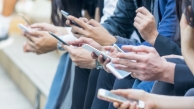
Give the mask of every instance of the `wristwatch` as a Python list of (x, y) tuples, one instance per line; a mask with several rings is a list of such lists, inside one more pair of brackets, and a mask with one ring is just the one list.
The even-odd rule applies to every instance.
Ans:
[(99, 71), (99, 69), (103, 69), (103, 67), (96, 59), (96, 67)]
[(58, 41), (57, 45), (57, 49), (61, 51), (64, 51), (65, 50), (62, 45), (63, 45), (62, 42)]

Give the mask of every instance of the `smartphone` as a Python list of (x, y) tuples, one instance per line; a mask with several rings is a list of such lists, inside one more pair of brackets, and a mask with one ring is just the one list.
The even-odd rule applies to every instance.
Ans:
[(100, 99), (110, 102), (119, 102), (117, 103), (121, 104), (127, 101), (130, 101), (131, 103), (135, 101), (137, 102), (137, 106), (142, 109), (146, 108), (145, 107), (145, 103), (143, 101), (139, 100), (134, 100), (123, 97), (115, 94), (107, 90), (103, 89), (99, 89), (98, 91), (98, 95), (97, 95), (99, 99)]
[(83, 44), (85, 45), (82, 45), (82, 49), (83, 48), (90, 52), (94, 52), (97, 56), (102, 55), (105, 60), (108, 58), (111, 59), (113, 58), (109, 56), (104, 52), (100, 51), (97, 49), (87, 44)]
[(57, 36), (51, 32), (48, 33), (57, 39), (57, 40), (61, 42), (65, 45), (69, 46), (69, 44), (68, 44), (61, 39)]
[[(67, 17), (70, 15), (66, 12), (62, 10), (61, 11), (62, 15), (65, 16), (66, 19), (69, 19)], [(81, 28), (81, 26), (80, 26), (75, 22), (71, 20), (70, 19), (71, 24), (72, 24)]]
[(30, 32), (31, 29), (22, 24), (18, 24), (18, 26), (22, 31), (26, 32)]
[(111, 62), (107, 64), (106, 67), (110, 70), (113, 75), (119, 79), (122, 79), (126, 77), (131, 74), (131, 72), (123, 71), (125, 70), (120, 70), (115, 68), (113, 63)]
[(122, 49), (115, 44), (112, 45), (120, 52), (123, 53), (125, 53)]

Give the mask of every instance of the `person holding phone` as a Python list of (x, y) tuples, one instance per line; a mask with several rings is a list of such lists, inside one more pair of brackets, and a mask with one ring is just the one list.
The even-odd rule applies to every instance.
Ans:
[[(115, 16), (110, 17), (102, 26), (98, 24), (94, 21), (92, 20), (88, 22), (89, 24), (93, 25), (92, 27), (85, 23), (85, 25), (82, 20), (81, 22), (80, 20), (70, 16), (69, 19), (74, 21), (79, 24), (80, 21), (80, 25), (87, 28), (83, 29), (79, 29), (78, 27), (72, 25), (72, 31), (77, 37), (81, 37), (83, 36), (91, 38), (102, 45), (110, 45), (116, 42), (116, 43), (120, 44), (122, 43), (125, 45), (131, 44), (135, 44), (136, 42), (131, 41), (125, 38), (127, 38), (129, 38), (134, 29), (133, 24), (133, 22), (126, 22), (131, 19), (132, 21), (135, 17), (136, 13), (132, 13), (136, 11), (136, 7), (132, 8), (132, 5), (128, 6), (131, 10), (134, 9), (133, 11), (129, 11), (130, 13), (131, 14), (127, 14), (126, 10), (128, 9), (121, 11), (124, 13), (121, 13), (120, 9), (122, 10), (126, 6), (125, 4), (129, 5), (130, 1), (127, 2), (123, 1), (119, 1), (118, 5), (116, 6), (120, 6), (122, 7), (118, 7), (116, 11), (115, 11)], [(163, 3), (163, 1), (159, 1), (160, 8), (162, 13), (163, 13), (162, 18), (159, 18), (159, 20), (157, 16), (154, 17), (157, 17), (156, 23), (161, 34), (168, 37), (175, 37), (176, 35), (175, 29), (177, 25), (178, 24), (174, 22), (178, 22), (175, 12), (175, 1), (173, 0), (168, 0)], [(102, 69), (100, 73), (101, 80), (100, 77), (98, 82), (98, 84), (102, 86), (98, 86), (101, 87), (110, 89), (112, 88), (115, 80), (113, 76), (111, 74), (107, 74)], [(145, 25), (150, 24), (154, 24), (154, 22), (152, 22), (153, 17), (148, 13), (147, 14), (148, 11), (145, 11), (145, 8), (140, 10), (143, 12), (147, 12), (145, 13), (143, 14), (149, 15), (146, 20), (147, 20)], [(126, 79), (118, 81), (116, 79), (115, 85), (115, 89), (117, 86), (117, 88), (121, 87), (121, 83), (117, 84), (116, 82), (122, 82), (123, 80), (122, 87), (125, 83), (127, 87), (133, 87), (128, 85)], [(152, 36), (154, 35), (149, 35), (148, 34), (152, 32), (146, 32), (147, 30), (146, 26), (143, 28), (141, 28), (141, 32), (143, 32), (143, 37), (148, 36)], [(165, 25), (166, 25), (165, 21), (170, 20), (168, 19), (172, 20), (173, 24), (168, 23), (167, 25), (170, 25), (171, 28), (167, 30)], [(129, 77), (130, 80), (128, 82), (133, 85), (133, 78)], [(147, 85), (142, 85), (147, 91), (151, 91), (151, 88), (147, 88), (143, 86), (149, 86)], [(101, 83), (112, 83), (107, 85), (107, 87), (104, 87), (105, 86)], [(95, 103), (92, 104), (99, 104), (96, 102), (100, 102), (98, 99), (95, 99)], [(137, 2), (138, 6), (142, 3), (141, 2)], [(154, 12), (149, 9), (155, 9), (153, 8), (148, 8), (149, 11)], [(151, 28), (155, 31), (157, 31), (156, 27), (155, 29)], [(150, 44), (146, 43), (144, 44), (150, 46)], [(120, 37), (117, 35), (121, 36), (126, 37), (124, 38)], [(169, 5), (163, 5), (166, 3)], [(157, 37), (156, 33), (154, 37)], [(135, 2), (131, 1), (133, 5), (133, 3)], [(116, 15), (118, 12), (120, 14)], [(171, 15), (175, 17), (170, 17)], [(106, 29), (103, 28), (104, 25)], [(169, 13), (167, 15), (166, 11), (167, 12)], [(133, 19), (132, 16), (133, 15), (134, 15)], [(177, 52), (175, 53), (179, 53), (181, 52)], [(127, 15), (131, 15), (131, 16), (129, 16)], [(127, 19), (127, 21), (124, 20)], [(146, 33), (147, 35), (144, 35)], [(112, 80), (111, 81), (111, 82), (108, 81)], [(160, 21), (160, 26), (159, 24)], [(112, 36), (117, 36), (115, 37)], [(171, 53), (173, 52), (168, 52)], [(98, 107), (101, 108), (103, 107)]]
[[(169, 108), (173, 109), (182, 108), (187, 108), (189, 109), (194, 107), (193, 104), (194, 97), (182, 97), (170, 96), (172, 97), (167, 96), (157, 95), (145, 93), (144, 91), (137, 90), (133, 90), (127, 89), (129, 90), (118, 90), (112, 91), (113, 93), (127, 97), (131, 99), (135, 99), (142, 100), (146, 103), (146, 105), (145, 109), (154, 109)], [(194, 30), (192, 24), (194, 22), (189, 20), (194, 18), (194, 17), (192, 14), (194, 11), (194, 2), (189, 0), (177, 0), (176, 2), (179, 10), (177, 10), (180, 17), (182, 15), (180, 23), (181, 29), (180, 27), (181, 35), (181, 39), (182, 39), (181, 43), (183, 56), (187, 64), (191, 70), (193, 74), (193, 59), (194, 61), (193, 54), (194, 56), (193, 49), (194, 49), (193, 42), (193, 32)], [(128, 102), (126, 102), (122, 104), (121, 105), (115, 102), (114, 105), (116, 108), (123, 109), (128, 109), (128, 108), (132, 109), (136, 109), (136, 103), (131, 104)], [(187, 92), (185, 95), (186, 96), (194, 96), (194, 91), (192, 87)], [(149, 48), (144, 48), (144, 50), (148, 49)], [(180, 7), (183, 7), (181, 11), (181, 9)]]

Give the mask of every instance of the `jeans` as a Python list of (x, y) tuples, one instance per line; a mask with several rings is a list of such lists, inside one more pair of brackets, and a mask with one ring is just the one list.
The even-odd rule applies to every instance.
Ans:
[(66, 53), (64, 54), (63, 54), (60, 60), (57, 70), (52, 83), (49, 94), (45, 107), (45, 109), (53, 109), (55, 108), (57, 104), (57, 100), (61, 91), (61, 88), (64, 82), (66, 74), (67, 71), (71, 69), (68, 69), (67, 67), (68, 65), (71, 61), (69, 57), (69, 55), (70, 54)]

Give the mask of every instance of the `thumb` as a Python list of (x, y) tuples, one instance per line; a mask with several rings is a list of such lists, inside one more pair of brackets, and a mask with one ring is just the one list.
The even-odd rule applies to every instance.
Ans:
[(151, 52), (153, 48), (145, 46), (136, 46), (128, 45), (126, 46), (122, 46), (122, 48), (124, 51), (131, 52), (142, 52), (147, 53)]
[(102, 25), (93, 19), (91, 19), (88, 23), (88, 24), (93, 26), (96, 27), (97, 27)]
[(131, 89), (120, 89), (118, 90), (113, 90), (112, 92), (118, 95), (125, 97), (129, 99), (139, 100), (143, 100), (144, 98), (143, 99), (145, 92), (141, 90)]
[(30, 31), (29, 34), (33, 36), (40, 37), (42, 36), (43, 32), (44, 31)]
[(43, 25), (45, 24), (41, 23), (36, 23), (29, 26), (32, 28), (43, 28), (44, 26)]

